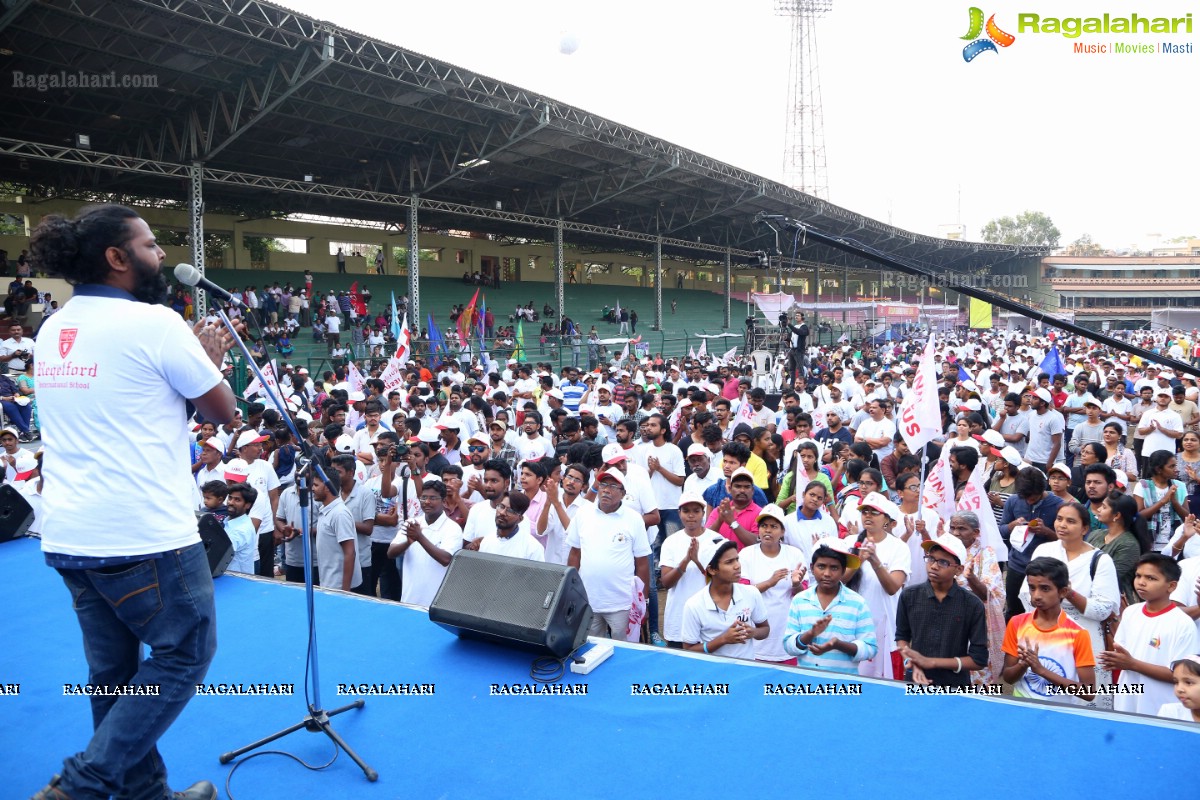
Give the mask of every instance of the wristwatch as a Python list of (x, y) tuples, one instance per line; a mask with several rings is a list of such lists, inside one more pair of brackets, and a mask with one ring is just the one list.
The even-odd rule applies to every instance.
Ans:
[(729, 526), (731, 530), (735, 530), (741, 527), (739, 522), (735, 519)]

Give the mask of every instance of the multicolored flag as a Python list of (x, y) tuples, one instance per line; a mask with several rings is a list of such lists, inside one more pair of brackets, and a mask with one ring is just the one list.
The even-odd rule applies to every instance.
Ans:
[(525, 352), (523, 330), (523, 318), (518, 321), (516, 332), (516, 346), (511, 357), (517, 359), (519, 362), (524, 360)]

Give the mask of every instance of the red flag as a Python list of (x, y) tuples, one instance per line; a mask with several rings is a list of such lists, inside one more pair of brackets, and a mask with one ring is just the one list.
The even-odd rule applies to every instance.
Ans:
[(355, 311), (360, 317), (366, 315), (366, 305), (358, 289), (358, 283), (356, 280), (351, 286), (349, 290), (352, 305)]
[(464, 347), (469, 340), (473, 329), (477, 321), (476, 305), (480, 292), (478, 288), (469, 303), (457, 321), (457, 328), (460, 344)]

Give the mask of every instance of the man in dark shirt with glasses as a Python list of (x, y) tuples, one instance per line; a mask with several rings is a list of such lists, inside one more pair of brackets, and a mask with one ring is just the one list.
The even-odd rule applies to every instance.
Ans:
[(988, 657), (985, 607), (976, 595), (957, 584), (956, 579), (967, 559), (965, 547), (950, 533), (922, 543), (925, 553), (928, 581), (906, 588), (902, 593), (898, 604), (896, 628), (896, 645), (904, 660), (906, 681), (921, 685), (964, 687), (971, 685), (970, 673), (986, 666)]

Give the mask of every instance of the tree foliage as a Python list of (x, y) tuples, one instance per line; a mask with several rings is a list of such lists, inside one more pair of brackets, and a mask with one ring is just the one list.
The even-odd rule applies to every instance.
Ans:
[(981, 233), (984, 242), (1012, 245), (1022, 245), (1056, 247), (1061, 236), (1060, 232), (1047, 215), (1041, 212), (1028, 210), (1014, 217), (1000, 217), (992, 220), (983, 226)]
[(1105, 249), (1100, 245), (1093, 241), (1090, 234), (1085, 233), (1071, 244), (1067, 249), (1068, 255), (1077, 256), (1099, 256), (1105, 254)]

